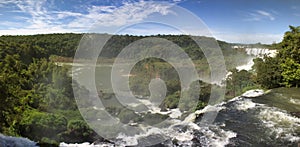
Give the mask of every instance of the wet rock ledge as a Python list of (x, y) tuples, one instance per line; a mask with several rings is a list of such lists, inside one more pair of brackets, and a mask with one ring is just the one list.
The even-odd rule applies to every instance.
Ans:
[(26, 138), (17, 137), (5, 136), (2, 134), (0, 134), (0, 147), (36, 147), (37, 145), (37, 143), (30, 140)]

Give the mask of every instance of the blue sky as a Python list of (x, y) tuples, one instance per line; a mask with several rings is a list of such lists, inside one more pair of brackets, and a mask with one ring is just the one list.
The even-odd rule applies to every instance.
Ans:
[(167, 0), (163, 1), (117, 0), (26, 0), (20, 1), (16, 0), (0, 0), (0, 35), (13, 35), (36, 34), (46, 33), (83, 32), (115, 33), (122, 34), (148, 35), (155, 34), (186, 34), (212, 36), (228, 42), (247, 43), (267, 43), (278, 42), (282, 39), (284, 32), (288, 30), (289, 25), (299, 26), (300, 20), (300, 1), (296, 0), (263, 0), (259, 1), (249, 0)]

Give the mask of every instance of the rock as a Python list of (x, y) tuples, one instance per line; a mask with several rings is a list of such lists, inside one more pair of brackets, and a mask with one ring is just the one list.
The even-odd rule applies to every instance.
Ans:
[(36, 147), (37, 145), (38, 144), (26, 138), (17, 137), (5, 136), (2, 134), (0, 134), (0, 146), (3, 147)]
[(300, 118), (300, 112), (290, 112), (291, 115), (296, 117)]
[(115, 144), (111, 141), (107, 139), (101, 138), (98, 139), (92, 143), (96, 145), (101, 144), (113, 144), (111, 145)]
[(265, 94), (263, 90), (259, 89), (254, 89), (256, 90), (250, 90), (246, 92), (243, 94), (242, 93), (242, 97), (250, 98), (257, 97), (261, 96)]

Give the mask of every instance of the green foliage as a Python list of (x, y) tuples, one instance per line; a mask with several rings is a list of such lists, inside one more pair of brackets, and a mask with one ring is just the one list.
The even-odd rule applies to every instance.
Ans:
[(167, 96), (163, 101), (161, 105), (161, 106), (163, 109), (167, 108), (174, 109), (172, 108), (177, 108), (181, 94), (180, 91), (177, 91), (175, 92), (171, 95)]
[(260, 58), (254, 59), (254, 69), (257, 74), (255, 81), (264, 88), (268, 88), (267, 89), (279, 87), (281, 82), (282, 82), (281, 70), (283, 70), (278, 66), (280, 63), (281, 62), (277, 59), (279, 58), (264, 57), (264, 60)]
[(164, 61), (162, 61), (156, 58), (149, 58), (137, 63), (131, 71), (131, 74), (135, 76), (134, 77), (130, 77), (129, 82), (130, 87), (134, 94), (146, 96), (150, 95), (149, 89), (148, 91), (150, 80), (156, 78), (160, 78), (165, 81), (166, 87), (167, 85), (167, 96), (177, 91), (181, 88), (180, 82), (177, 71), (176, 72), (175, 68), (168, 63)]
[(282, 83), (288, 87), (293, 86), (299, 87), (298, 86), (300, 83), (300, 64), (295, 62), (293, 59), (289, 58), (287, 58), (284, 62), (280, 64), (280, 66), (282, 69), (283, 70), (281, 74), (283, 78), (284, 83)]
[(300, 69), (299, 71), (300, 63), (300, 27), (296, 27), (290, 26), (290, 31), (286, 32), (283, 39), (281, 43), (274, 45), (279, 48), (278, 54), (275, 58), (265, 57), (264, 60), (260, 59), (256, 59), (254, 67), (256, 72), (257, 72), (257, 76), (256, 80), (262, 87), (267, 88), (274, 88), (282, 86), (291, 87), (295, 86), (298, 87), (300, 80)]
[[(82, 142), (86, 141), (93, 142), (98, 137), (88, 126), (81, 117), (77, 109), (72, 88), (82, 94), (88, 94), (89, 91), (74, 82), (72, 86), (72, 80), (69, 76), (69, 69), (65, 67), (59, 67), (53, 62), (70, 62), (75, 53), (78, 44), (83, 34), (76, 34), (68, 33), (66, 34), (53, 34), (41, 35), (19, 36), (1, 36), (0, 39), (0, 112), (0, 132), (11, 135), (28, 137), (30, 139), (37, 141), (42, 145), (52, 144), (56, 146), (59, 141), (70, 142)], [(149, 95), (148, 86), (151, 79), (159, 77), (165, 81), (168, 90), (167, 97), (163, 102), (161, 108), (176, 108), (178, 104), (181, 92), (180, 81), (176, 70), (169, 64), (159, 59), (146, 59), (135, 66), (131, 73), (137, 76), (130, 79), (130, 87), (136, 94)], [(202, 51), (190, 36), (184, 35), (159, 35), (151, 37), (159, 37), (173, 42), (182, 48), (193, 60), (197, 60), (198, 71), (208, 73), (208, 64)], [(106, 44), (100, 56), (111, 62), (117, 56), (124, 47), (137, 40), (144, 38), (144, 36), (115, 35)], [(118, 116), (122, 121), (127, 122), (132, 120), (139, 121), (142, 119), (133, 112), (125, 109), (120, 106), (113, 105), (108, 101), (113, 100), (113, 95), (103, 94), (103, 100), (108, 107), (106, 109), (114, 115)], [(202, 83), (204, 86), (200, 93), (199, 103), (197, 109), (203, 107), (207, 102), (211, 85)], [(94, 109), (85, 107), (90, 106), (91, 102), (84, 100), (86, 103), (78, 107), (85, 108), (89, 119), (95, 119), (95, 113), (100, 116), (105, 115), (101, 112), (96, 113)], [(230, 49), (230, 45), (225, 42), (218, 41), (225, 55), (234, 55), (238, 53)], [(151, 119), (157, 116), (148, 114), (146, 118), (149, 123), (154, 123)], [(196, 37), (204, 42), (215, 39), (206, 37)], [(153, 47), (158, 54), (168, 54), (161, 52), (159, 47)], [(211, 49), (212, 54), (217, 50)], [(157, 117), (164, 119), (163, 115)], [(84, 55), (80, 58), (87, 58)]]
[(89, 142), (93, 142), (95, 139), (97, 135), (96, 134), (86, 123), (85, 121), (81, 120), (71, 120), (70, 122), (69, 120), (67, 127), (67, 131), (61, 134), (61, 140), (65, 141), (66, 142), (70, 142), (75, 143), (80, 142), (84, 142), (88, 141)]
[[(40, 42), (46, 36), (42, 36), (41, 38), (29, 36), (20, 36), (16, 37), (6, 36), (1, 36), (0, 39), (0, 99), (2, 103), (0, 105), (0, 131), (5, 134), (17, 136), (23, 136), (36, 141), (42, 144), (50, 144), (57, 145), (57, 143), (61, 141), (59, 135), (67, 130), (67, 122), (75, 118), (67, 117), (70, 113), (62, 113), (62, 111), (73, 112), (78, 112), (75, 103), (73, 94), (71, 77), (69, 77), (67, 68), (57, 66), (53, 62), (49, 62), (46, 58), (50, 52), (50, 46), (46, 49), (40, 46), (44, 44)], [(83, 118), (79, 115), (75, 119), (79, 120)], [(77, 86), (79, 90), (83, 89)]]
[(23, 114), (22, 118), (19, 124), (20, 135), (27, 137), (36, 141), (40, 141), (41, 139), (45, 137), (54, 140), (58, 140), (57, 135), (58, 134), (64, 131), (66, 131), (67, 121), (63, 116), (58, 114), (54, 114), (36, 111), (37, 110), (28, 110), (23, 113)]
[[(212, 85), (204, 82), (200, 80), (197, 80), (190, 85), (190, 89), (188, 90), (184, 90), (182, 94), (182, 99), (181, 96), (181, 90), (177, 91), (176, 91), (172, 94), (167, 96), (163, 101), (160, 106), (162, 109), (166, 109), (167, 108), (171, 109), (175, 108), (180, 107), (180, 109), (187, 111), (191, 111), (190, 110), (186, 108), (192, 108), (196, 107), (196, 110), (201, 108), (205, 106), (208, 102), (210, 97)], [(196, 87), (196, 82), (198, 82), (200, 87)], [(195, 95), (198, 93), (200, 95)], [(179, 101), (181, 101), (181, 102), (179, 105)], [(197, 104), (196, 104), (193, 102), (197, 102)]]
[[(71, 58), (60, 58), (63, 57), (74, 57), (77, 47), (83, 34), (65, 33), (67, 34), (42, 34), (38, 35), (22, 36), (0, 36), (0, 48), (4, 48), (4, 51), (0, 51), (0, 58), (2, 54), (7, 54), (5, 48), (9, 48), (9, 54), (19, 54), (23, 56), (22, 59), (25, 63), (31, 63), (33, 58), (51, 58), (52, 61), (71, 61)], [(120, 35), (113, 35), (104, 46), (102, 51), (100, 57), (109, 58), (115, 58), (120, 53), (123, 48), (127, 46), (131, 43), (140, 39), (147, 38), (144, 36)], [(201, 59), (205, 57), (202, 50), (190, 36), (186, 35), (158, 35), (149, 37), (157, 37), (168, 40), (176, 44), (182, 48), (193, 60), (197, 60)], [(225, 42), (221, 41), (216, 41), (224, 52), (225, 55), (235, 54), (234, 50), (231, 49), (231, 45)], [(216, 39), (202, 36), (192, 36), (196, 39), (202, 41), (202, 44), (209, 42), (214, 42)], [(102, 36), (108, 36), (108, 34), (96, 34)], [(84, 54), (81, 58), (86, 58)], [(209, 44), (205, 46), (209, 46)], [(212, 51), (215, 49), (211, 49)]]
[(0, 44), (2, 41), (5, 47), (10, 49), (11, 54), (17, 54), (24, 55), (24, 61), (29, 62), (34, 58), (47, 58), (51, 55), (56, 55), (69, 57), (73, 57), (77, 48), (77, 46), (83, 34), (79, 34), (67, 33), (65, 34), (42, 34), (38, 35), (22, 36), (1, 36), (0, 39)]
[(118, 117), (122, 123), (129, 123), (131, 121), (138, 121), (140, 116), (136, 114), (133, 110), (130, 110), (126, 108), (124, 108), (118, 115)]
[(239, 95), (242, 94), (243, 90), (244, 89), (248, 87), (252, 87), (255, 85), (252, 73), (249, 72), (245, 70), (237, 71), (239, 70), (235, 69), (230, 71), (232, 73), (227, 77), (226, 82), (226, 95), (230, 97), (234, 97)]
[(282, 48), (279, 53), (278, 58), (280, 58), (281, 62), (281, 64), (279, 65), (282, 70), (281, 76), (282, 74), (284, 83), (283, 84), (288, 87), (294, 86), (298, 87), (300, 80), (300, 72), (299, 68), (300, 64), (300, 26), (296, 27), (290, 26), (290, 31), (286, 32), (283, 40), (280, 44)]
[(196, 110), (200, 110), (203, 109), (206, 105), (207, 107), (207, 103), (200, 101), (199, 103), (198, 101), (197, 107), (196, 105), (195, 112)]

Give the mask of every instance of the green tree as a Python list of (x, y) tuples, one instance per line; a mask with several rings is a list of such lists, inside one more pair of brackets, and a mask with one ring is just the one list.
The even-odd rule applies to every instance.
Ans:
[(280, 64), (280, 65), (282, 69), (283, 70), (281, 74), (283, 77), (284, 85), (288, 87), (294, 86), (298, 87), (300, 83), (300, 64), (295, 62), (293, 59), (289, 58), (287, 58), (284, 62)]
[(100, 137), (87, 125), (85, 121), (81, 120), (71, 120), (70, 122), (69, 120), (67, 127), (67, 131), (63, 132), (60, 136), (61, 136), (61, 140), (65, 142), (77, 143), (80, 142), (92, 142), (96, 139)]
[(253, 78), (253, 74), (245, 70), (238, 71), (237, 69), (234, 69), (230, 71), (232, 73), (227, 77), (226, 82), (227, 93), (226, 91), (227, 96), (234, 97), (240, 95), (243, 91), (244, 93), (244, 89), (248, 87), (256, 85), (255, 84)]
[(67, 130), (67, 122), (66, 118), (61, 115), (57, 114), (53, 114), (49, 113), (39, 112), (35, 110), (28, 110), (24, 112), (22, 119), (19, 124), (20, 135), (27, 137), (36, 141), (40, 141), (44, 138), (48, 138), (51, 140), (57, 140), (59, 139), (57, 135), (58, 134), (63, 132)]
[(282, 76), (281, 74), (282, 70), (279, 65), (280, 65), (280, 61), (278, 58), (274, 58), (265, 56), (264, 59), (258, 58), (254, 59), (254, 63), (255, 63), (253, 67), (256, 74), (255, 82), (262, 86), (261, 87), (269, 89), (272, 88), (280, 87), (282, 82)]
[(296, 27), (290, 26), (290, 31), (286, 32), (283, 40), (280, 44), (282, 48), (279, 52), (278, 57), (281, 61), (280, 67), (282, 71), (281, 75), (283, 76), (283, 84), (288, 87), (294, 86), (298, 87), (300, 80), (299, 70), (300, 60), (300, 26)]

